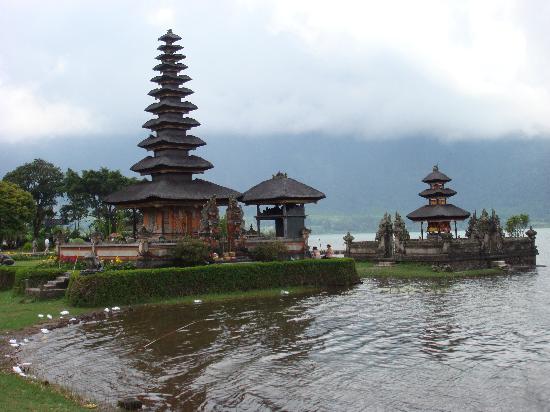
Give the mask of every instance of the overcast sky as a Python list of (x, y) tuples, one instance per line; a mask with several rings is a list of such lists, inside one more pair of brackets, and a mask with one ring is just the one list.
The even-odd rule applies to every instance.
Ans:
[(169, 27), (182, 37), (194, 94), (189, 99), (200, 107), (192, 115), (203, 124), (195, 134), (205, 138), (236, 135), (260, 138), (283, 134), (314, 134), (379, 139), (424, 135), (448, 139), (500, 138), (509, 136), (550, 137), (550, 2), (521, 0), (399, 1), (242, 0), (152, 1), (50, 1), (0, 0), (0, 142), (16, 143), (42, 139), (136, 134), (136, 142), (147, 133), (140, 126), (149, 116), (142, 110), (153, 101), (148, 95), (159, 38)]

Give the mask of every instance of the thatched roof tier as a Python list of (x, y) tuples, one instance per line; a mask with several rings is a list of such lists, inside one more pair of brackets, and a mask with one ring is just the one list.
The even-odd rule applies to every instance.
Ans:
[(145, 111), (156, 114), (166, 112), (184, 113), (186, 114), (192, 111), (197, 109), (198, 107), (192, 103), (187, 101), (181, 102), (172, 102), (162, 101), (153, 103), (146, 108)]
[(155, 131), (165, 128), (176, 128), (189, 129), (200, 125), (200, 123), (194, 119), (189, 117), (185, 117), (183, 118), (162, 118), (152, 119), (144, 123), (142, 127)]
[(189, 67), (184, 64), (180, 63), (178, 63), (162, 62), (154, 67), (153, 70), (163, 72), (178, 72), (187, 68)]
[(186, 57), (185, 55), (178, 53), (172, 53), (168, 52), (170, 53), (162, 53), (154, 58), (163, 62), (170, 62), (179, 61), (185, 59)]
[(279, 172), (270, 179), (262, 182), (243, 193), (239, 200), (246, 204), (271, 204), (294, 203), (313, 203), (326, 197), (325, 194), (312, 187), (302, 183), (294, 179), (287, 177), (287, 175)]
[(458, 207), (451, 204), (447, 204), (443, 205), (425, 205), (408, 214), (406, 217), (413, 221), (435, 221), (439, 219), (446, 221), (453, 220), (466, 220), (470, 215), (470, 213)]
[(433, 168), (432, 172), (425, 177), (422, 181), (422, 182), (427, 183), (444, 183), (453, 180), (441, 172), (440, 172), (437, 164)]
[(148, 201), (165, 201), (181, 203), (184, 202), (198, 203), (203, 204), (215, 195), (218, 204), (226, 204), (230, 197), (238, 198), (240, 193), (232, 189), (215, 184), (205, 180), (199, 179), (187, 180), (173, 178), (169, 178), (165, 180), (151, 181), (136, 184), (125, 188), (110, 195), (105, 198), (106, 202), (117, 205), (131, 204), (136, 205)]
[(172, 44), (163, 44), (158, 47), (157, 50), (159, 50), (165, 53), (174, 53), (184, 48), (180, 45)]
[(158, 38), (158, 40), (166, 43), (171, 44), (177, 41), (182, 39), (181, 37), (176, 34), (173, 33), (171, 29), (169, 29), (166, 34), (163, 35)]
[(169, 83), (180, 84), (182, 84), (191, 80), (192, 80), (190, 76), (186, 75), (182, 75), (180, 74), (176, 75), (171, 73), (165, 73), (167, 74), (162, 74), (154, 77), (150, 79), (151, 81), (161, 85)]
[(157, 136), (151, 135), (147, 138), (141, 141), (137, 146), (151, 150), (155, 150), (155, 148), (165, 147), (170, 146), (176, 146), (183, 149), (194, 149), (198, 147), (206, 145), (206, 143), (200, 138), (193, 135), (183, 135), (179, 134), (175, 135), (169, 134), (164, 134), (161, 136)]
[(193, 90), (183, 87), (179, 87), (168, 84), (165, 84), (161, 87), (152, 90), (147, 94), (158, 99), (165, 97), (174, 97), (183, 98), (194, 93)]
[(201, 173), (213, 167), (212, 163), (200, 157), (192, 155), (185, 156), (183, 155), (162, 155), (162, 154), (154, 157), (148, 156), (132, 166), (130, 170), (144, 174), (149, 174), (156, 171), (167, 169), (171, 171), (177, 171), (189, 173)]
[(451, 197), (457, 194), (458, 193), (454, 190), (449, 188), (438, 188), (434, 189), (426, 189), (419, 193), (419, 196), (426, 198)]

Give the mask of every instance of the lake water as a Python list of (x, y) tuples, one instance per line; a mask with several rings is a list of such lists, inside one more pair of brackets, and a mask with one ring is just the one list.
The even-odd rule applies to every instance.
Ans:
[[(448, 411), (465, 410), (550, 410), (550, 268), (540, 267), (533, 271), (482, 279), (467, 279), (447, 283), (368, 280), (351, 290), (209, 304), (138, 308), (114, 317), (110, 321), (68, 327), (37, 338), (22, 352), (22, 360), (33, 362), (33, 373), (110, 404), (125, 396), (138, 396), (153, 410), (289, 410), (293, 411), (428, 410)], [(540, 264), (550, 264), (550, 229), (541, 229), (537, 240)]]

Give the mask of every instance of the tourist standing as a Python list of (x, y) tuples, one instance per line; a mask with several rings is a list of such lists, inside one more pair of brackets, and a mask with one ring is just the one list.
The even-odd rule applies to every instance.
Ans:
[(321, 255), (319, 250), (315, 245), (312, 249), (312, 258), (315, 259), (320, 259), (321, 257)]
[(327, 249), (325, 253), (325, 258), (330, 258), (334, 257), (334, 252), (332, 246), (329, 244), (327, 244)]
[(32, 244), (32, 252), (34, 255), (37, 251), (37, 243), (36, 239), (33, 239)]
[(44, 254), (47, 254), (49, 252), (50, 240), (46, 237), (44, 242), (45, 250), (44, 249)]

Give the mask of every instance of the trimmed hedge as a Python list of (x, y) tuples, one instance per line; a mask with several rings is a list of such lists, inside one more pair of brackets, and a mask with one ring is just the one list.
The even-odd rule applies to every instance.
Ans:
[(24, 294), (25, 290), (25, 279), (29, 279), (29, 287), (37, 287), (45, 283), (50, 280), (53, 280), (68, 271), (66, 269), (50, 268), (21, 268), (16, 270), (15, 280), (13, 289), (15, 294)]
[(11, 289), (13, 287), (15, 280), (15, 276), (16, 272), (15, 268), (7, 267), (0, 267), (0, 291), (7, 290)]
[(214, 293), (295, 286), (348, 286), (360, 282), (353, 259), (328, 259), (326, 260), (305, 260), (282, 262), (224, 264), (183, 268), (141, 269), (118, 271), (109, 271), (92, 275), (72, 275), (67, 295), (70, 304), (76, 306), (100, 306), (104, 305), (142, 303), (154, 298), (165, 298)]

